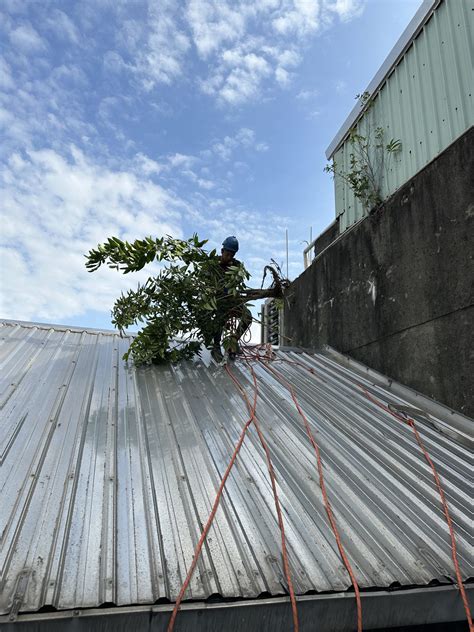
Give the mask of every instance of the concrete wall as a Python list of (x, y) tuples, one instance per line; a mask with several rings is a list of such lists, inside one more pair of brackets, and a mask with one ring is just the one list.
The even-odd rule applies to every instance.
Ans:
[(314, 257), (316, 257), (336, 239), (339, 235), (339, 218), (336, 218), (336, 220), (326, 228), (324, 232), (319, 235), (315, 241), (314, 246)]
[(474, 128), (472, 128), (396, 192), (380, 210), (366, 218), (335, 240), (291, 286), (287, 294), (284, 319), (287, 344), (315, 347), (328, 344), (379, 371), (467, 415), (474, 417), (474, 291)]

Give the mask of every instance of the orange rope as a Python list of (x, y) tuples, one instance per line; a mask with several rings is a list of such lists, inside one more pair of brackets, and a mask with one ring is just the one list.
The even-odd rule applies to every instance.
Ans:
[[(246, 360), (260, 361), (264, 360), (265, 361), (279, 362), (292, 365), (298, 366), (305, 370), (323, 382), (326, 382), (317, 372), (314, 368), (310, 367), (303, 363), (296, 360), (290, 360), (286, 358), (282, 358), (277, 356), (269, 344), (264, 344), (262, 345), (253, 345), (250, 349), (248, 346), (242, 355)], [(259, 353), (262, 349), (266, 352), (263, 354)]]
[[(295, 632), (299, 632), (299, 625), (296, 601), (291, 575), (287, 551), (285, 531), (281, 509), (276, 486), (276, 480), (269, 450), (258, 423), (256, 417), (254, 417), (254, 425), (261, 443), (266, 455), (267, 465), (270, 477), (281, 536), (283, 565), (289, 591), (292, 610), (293, 622), (293, 627)], [(242, 395), (245, 400), (248, 408), (250, 405), (249, 401), (245, 391), (226, 364), (225, 369)], [(252, 366), (248, 364), (255, 385), (256, 383), (256, 376)]]
[[(210, 515), (202, 532), (195, 550), (192, 563), (178, 596), (166, 632), (172, 632), (181, 602), (188, 587), (199, 558), (204, 542), (216, 513), (226, 482), (243, 442), (249, 426), (253, 422), (266, 456), (267, 466), (269, 472), (281, 536), (283, 564), (291, 601), (294, 631), (299, 632), (299, 625), (296, 601), (289, 564), (284, 525), (276, 484), (276, 480), (269, 450), (256, 417), (256, 410), (258, 395), (258, 386), (255, 372), (250, 363), (251, 360), (260, 362), (286, 385), (305, 426), (306, 431), (316, 454), (320, 485), (328, 518), (334, 533), (339, 551), (353, 583), (357, 604), (357, 631), (362, 632), (362, 613), (359, 587), (343, 547), (326, 490), (320, 451), (305, 415), (300, 406), (292, 385), (277, 371), (269, 366), (268, 362), (277, 359), (270, 345), (258, 345), (254, 351), (244, 353), (244, 358), (250, 369), (254, 386), (254, 397), (252, 405), (242, 386), (226, 364), (226, 371), (245, 400), (250, 416), (241, 433), (228, 466), (221, 481)], [(457, 580), (468, 622), (470, 632), (474, 632), (474, 627), (458, 561), (454, 530), (443, 488), (437, 472), (416, 428), (414, 420), (410, 418), (405, 419), (380, 402), (359, 384), (369, 400), (412, 428), (419, 446), (432, 471), (439, 494), (450, 533), (452, 554)], [(314, 375), (314, 369), (298, 362), (285, 360), (290, 363), (300, 365)], [(266, 353), (261, 354), (262, 347)]]
[(246, 396), (246, 401), (250, 414), (250, 416), (243, 429), (235, 448), (231, 459), (222, 479), (210, 514), (206, 524), (202, 532), (194, 553), (193, 560), (176, 601), (166, 632), (172, 632), (181, 602), (188, 587), (197, 563), (206, 537), (216, 513), (224, 488), (227, 479), (241, 447), (247, 431), (250, 425), (255, 419), (258, 391), (258, 386), (255, 378), (254, 383), (254, 400), (252, 406)]
[(474, 627), (470, 610), (461, 574), (457, 553), (457, 549), (454, 529), (444, 491), (442, 487), (440, 479), (434, 464), (427, 451), (416, 427), (413, 419), (409, 417), (405, 418), (392, 410), (367, 391), (368, 390), (359, 384), (368, 399), (387, 412), (410, 427), (413, 431), (418, 444), (422, 452), (432, 471), (435, 482), (437, 487), (448, 526), (450, 534), (451, 544), (451, 552), (457, 580), (469, 627), (469, 632), (474, 632)]
[(322, 493), (326, 512), (335, 537), (340, 554), (353, 584), (356, 598), (357, 612), (357, 631), (362, 632), (362, 609), (359, 586), (352, 568), (343, 546), (326, 489), (323, 471), (322, 461), (319, 446), (315, 440), (306, 417), (298, 402), (293, 386), (284, 378), (280, 372), (272, 368), (267, 364), (264, 366), (281, 381), (289, 391), (297, 409), (299, 414), (303, 420), (307, 434), (316, 454), (320, 486)]

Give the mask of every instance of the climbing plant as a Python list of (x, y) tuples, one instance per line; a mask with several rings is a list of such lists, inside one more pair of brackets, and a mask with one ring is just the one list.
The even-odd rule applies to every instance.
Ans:
[[(151, 362), (174, 361), (190, 357), (199, 352), (203, 345), (208, 347), (212, 344), (215, 331), (215, 319), (217, 314), (230, 313), (243, 304), (255, 299), (271, 296), (277, 297), (282, 295), (282, 280), (277, 270), (272, 266), (268, 266), (273, 278), (271, 288), (256, 290), (245, 287), (250, 275), (242, 264), (230, 266), (225, 271), (219, 264), (220, 259), (215, 250), (207, 251), (204, 247), (207, 242), (196, 235), (183, 241), (169, 236), (159, 238), (147, 237), (130, 243), (113, 236), (86, 255), (86, 268), (92, 273), (104, 264), (125, 274), (139, 271), (152, 262), (158, 262), (160, 267), (156, 275), (150, 277), (135, 289), (124, 293), (116, 300), (112, 310), (112, 323), (122, 333), (133, 325), (143, 326), (134, 338), (124, 359), (132, 358), (136, 364)], [(229, 328), (224, 331), (223, 346), (228, 349), (232, 341), (233, 330)]]
[(373, 107), (374, 102), (369, 93), (365, 92), (356, 96), (365, 112), (365, 125), (364, 134), (359, 132), (356, 125), (350, 130), (349, 137), (350, 148), (348, 169), (341, 167), (335, 160), (330, 164), (326, 165), (325, 171), (344, 180), (352, 190), (355, 196), (359, 199), (366, 210), (371, 210), (381, 204), (383, 200), (382, 191), (383, 181), (388, 175), (390, 161), (395, 154), (401, 151), (402, 145), (400, 139), (394, 139), (386, 140), (386, 128), (381, 126), (373, 127), (370, 111)]

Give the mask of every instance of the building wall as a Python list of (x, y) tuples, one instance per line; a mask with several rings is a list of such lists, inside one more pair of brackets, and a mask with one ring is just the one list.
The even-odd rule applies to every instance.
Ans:
[(313, 348), (328, 344), (379, 371), (463, 413), (474, 417), (474, 353), (472, 343), (474, 327), (473, 290), (474, 268), (474, 128), (471, 128), (435, 160), (397, 191), (382, 207), (336, 239), (291, 286), (285, 300), (285, 332), (290, 344)]
[[(383, 170), (382, 191), (384, 197), (388, 197), (424, 167), (474, 124), (474, 54), (473, 31), (470, 23), (474, 9), (474, 0), (443, 0), (434, 12), (375, 97), (373, 108), (362, 117), (357, 125), (358, 133), (367, 136), (369, 126), (373, 131), (378, 125), (387, 129), (385, 135), (387, 142), (392, 138), (401, 140), (402, 148), (389, 162)], [(335, 178), (336, 217), (340, 218), (341, 233), (367, 213), (348, 185), (340, 178)], [(353, 150), (350, 142), (346, 140), (333, 156), (336, 164), (346, 172), (349, 168), (350, 155)]]

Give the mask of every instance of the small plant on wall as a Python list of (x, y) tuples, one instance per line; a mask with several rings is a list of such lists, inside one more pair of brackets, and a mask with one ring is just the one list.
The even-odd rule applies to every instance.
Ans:
[(353, 127), (349, 134), (350, 151), (348, 168), (344, 169), (335, 161), (325, 167), (324, 171), (344, 180), (361, 202), (365, 210), (369, 211), (379, 206), (383, 202), (382, 192), (383, 180), (388, 174), (391, 158), (402, 150), (402, 141), (393, 138), (386, 142), (386, 128), (379, 126), (373, 128), (371, 117), (369, 113), (373, 106), (374, 102), (369, 93), (365, 93), (356, 96), (365, 112), (364, 127), (364, 134), (358, 132), (357, 127)]

